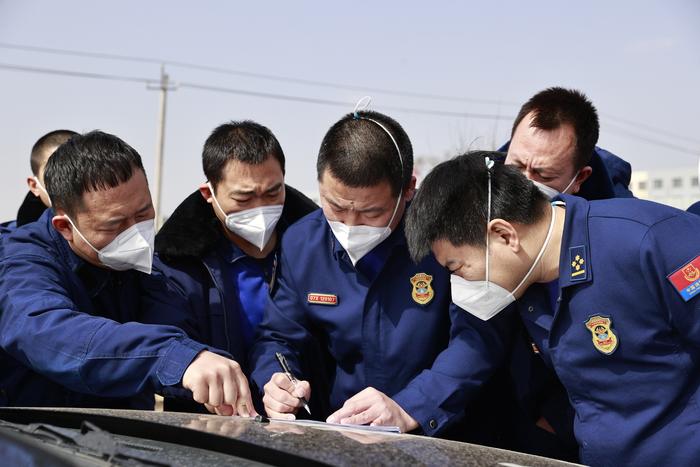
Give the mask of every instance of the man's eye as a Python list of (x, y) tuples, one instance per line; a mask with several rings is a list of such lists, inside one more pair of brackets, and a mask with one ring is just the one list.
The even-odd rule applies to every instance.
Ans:
[(242, 203), (241, 204), (249, 202), (252, 199), (250, 198), (231, 198), (238, 203)]

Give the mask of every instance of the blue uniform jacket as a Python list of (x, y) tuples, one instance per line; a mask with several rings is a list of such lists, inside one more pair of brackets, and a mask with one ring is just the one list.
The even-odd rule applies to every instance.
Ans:
[[(228, 352), (240, 363), (247, 375), (248, 349), (244, 342), (242, 331), (239, 325), (241, 313), (238, 290), (224, 277), (225, 263), (231, 258), (222, 258), (217, 248), (220, 242), (228, 242), (222, 231), (222, 226), (211, 207), (197, 190), (184, 200), (160, 230), (156, 238), (157, 255), (154, 261), (154, 274), (164, 276), (173, 299), (180, 302), (178, 308), (151, 306), (140, 317), (143, 322), (175, 325), (181, 328), (193, 339)], [(276, 231), (280, 237), (288, 226), (300, 218), (318, 208), (316, 204), (294, 188), (286, 186), (285, 206)], [(244, 260), (246, 256), (241, 250), (234, 248), (239, 253), (232, 261)], [(264, 282), (274, 282), (274, 277), (269, 277)], [(160, 290), (155, 290), (156, 295), (160, 294)], [(277, 274), (273, 269), (271, 276)], [(241, 262), (244, 268), (247, 263)]]
[(574, 425), (582, 462), (595, 466), (604, 465), (695, 465), (700, 454), (700, 409), (697, 404), (700, 379), (700, 300), (696, 297), (685, 300), (671, 282), (669, 275), (685, 273), (694, 284), (692, 295), (700, 290), (700, 240), (700, 217), (659, 204), (638, 200), (611, 200), (588, 202), (576, 196), (561, 195), (566, 204), (566, 217), (561, 252), (558, 294), (551, 295), (546, 284), (532, 285), (516, 304), (521, 317), (545, 360), (555, 371), (565, 387), (576, 414)]
[[(606, 150), (596, 146), (594, 152), (588, 165), (592, 168), (592, 173), (588, 179), (582, 184), (579, 191), (576, 195), (588, 200), (594, 200), (616, 198), (629, 198), (633, 197), (633, 193), (629, 189), (629, 185), (631, 177), (631, 166), (628, 162)], [(509, 141), (498, 150), (502, 152), (507, 152), (511, 141)]]
[[(205, 346), (191, 340), (176, 327), (139, 324), (134, 320), (140, 307), (143, 282), (156, 279), (135, 271), (118, 272), (92, 266), (78, 257), (51, 224), (52, 211), (47, 209), (38, 221), (19, 228), (5, 238), (0, 247), (0, 386), (0, 405), (21, 406), (60, 406), (149, 408), (153, 405), (153, 392), (165, 390), (180, 383), (184, 371), (194, 358)], [(163, 293), (158, 301), (167, 301), (167, 294)]]
[[(301, 220), (287, 231), (282, 241), (282, 259), (277, 292), (269, 302), (258, 338), (251, 351), (252, 380), (261, 388), (279, 368), (274, 355), (277, 351), (286, 355), (292, 368), (303, 380), (308, 376), (301, 370), (310, 357), (301, 350), (307, 340), (316, 340), (328, 363), (329, 411), (338, 410), (346, 400), (367, 387), (373, 387), (389, 396), (417, 421), (426, 434), (435, 435), (460, 418), (467, 404), (502, 361), (505, 353), (503, 323), (498, 320), (486, 323), (451, 305), (449, 273), (431, 256), (416, 264), (410, 259), (402, 224), (378, 248), (387, 248), (388, 257), (374, 277), (367, 277), (354, 268), (345, 251), (333, 235), (320, 209)], [(430, 291), (422, 284), (413, 285), (411, 279), (422, 273), (431, 276)], [(415, 292), (433, 295), (429, 302), (420, 305), (413, 296)], [(312, 386), (312, 401), (321, 392)], [(313, 413), (316, 417), (328, 415)]]

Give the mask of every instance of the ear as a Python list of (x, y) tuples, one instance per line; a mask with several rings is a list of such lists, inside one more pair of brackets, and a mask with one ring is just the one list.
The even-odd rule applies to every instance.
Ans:
[(209, 189), (209, 184), (205, 182), (199, 186), (199, 191), (202, 196), (209, 204), (213, 204), (212, 192), (210, 188)]
[(29, 190), (32, 192), (35, 197), (40, 197), (40, 190), (34, 177), (29, 177), (26, 179)]
[(55, 230), (59, 232), (67, 242), (72, 243), (73, 239), (73, 231), (72, 226), (68, 220), (65, 216), (65, 213), (60, 209), (57, 214), (52, 219), (52, 224)]
[(493, 245), (501, 245), (507, 247), (514, 253), (518, 253), (521, 248), (519, 236), (518, 232), (512, 224), (502, 219), (493, 219), (488, 226), (488, 230), (487, 234), (490, 235), (490, 243)]
[(580, 189), (581, 185), (590, 177), (593, 172), (591, 166), (586, 166), (580, 170), (575, 180), (573, 185), (572, 194), (577, 193)]
[(415, 194), (416, 188), (417, 179), (416, 179), (415, 175), (412, 175), (407, 187), (405, 189), (403, 193), (406, 202), (407, 202), (411, 201)]

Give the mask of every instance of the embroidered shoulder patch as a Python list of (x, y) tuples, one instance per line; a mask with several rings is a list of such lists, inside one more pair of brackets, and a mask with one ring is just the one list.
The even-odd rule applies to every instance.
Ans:
[(689, 301), (700, 292), (700, 256), (699, 255), (673, 273), (667, 276), (667, 278), (685, 301)]
[(569, 249), (570, 263), (570, 279), (572, 282), (586, 280), (587, 278), (586, 251), (585, 244), (580, 246), (572, 247)]

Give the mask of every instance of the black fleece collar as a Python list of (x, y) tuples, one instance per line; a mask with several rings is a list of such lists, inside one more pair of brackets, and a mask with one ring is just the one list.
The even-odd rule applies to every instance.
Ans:
[[(155, 249), (161, 258), (167, 261), (189, 258), (201, 258), (212, 249), (217, 247), (218, 243), (224, 238), (223, 227), (215, 215), (211, 206), (202, 196), (199, 191), (195, 191), (180, 204), (159, 231), (155, 240)], [(307, 197), (297, 190), (285, 184), (286, 196), (284, 209), (277, 227), (278, 233), (282, 233), (290, 225), (300, 218), (317, 209), (317, 205)]]

